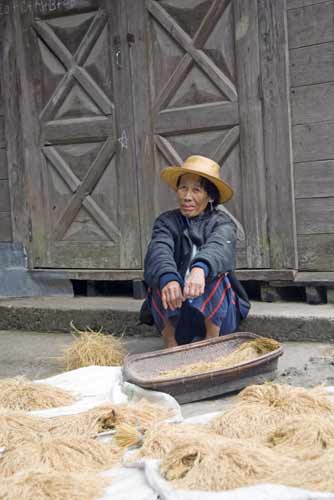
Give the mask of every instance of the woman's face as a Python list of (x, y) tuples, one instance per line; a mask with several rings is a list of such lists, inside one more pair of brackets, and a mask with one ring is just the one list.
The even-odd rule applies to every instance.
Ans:
[(200, 176), (193, 174), (184, 174), (180, 179), (179, 185), (177, 189), (177, 193), (180, 210), (183, 215), (190, 218), (200, 215), (206, 208), (209, 201), (212, 201), (208, 194), (200, 184)]

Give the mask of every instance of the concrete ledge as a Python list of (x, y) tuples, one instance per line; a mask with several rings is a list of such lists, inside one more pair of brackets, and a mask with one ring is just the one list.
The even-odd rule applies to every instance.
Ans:
[[(155, 328), (144, 325), (138, 326), (138, 315), (142, 301), (126, 297), (77, 297), (73, 298), (57, 297), (36, 297), (23, 299), (0, 300), (0, 330), (29, 330), (39, 332), (69, 332), (71, 320), (79, 329), (84, 329), (88, 326), (95, 330), (102, 327), (104, 331), (108, 331), (119, 335), (134, 336), (132, 335), (147, 336), (157, 335)], [(243, 322), (240, 329), (275, 338), (279, 340), (318, 341), (334, 342), (334, 305), (312, 305), (288, 302), (275, 303), (253, 302), (251, 311), (247, 320)]]

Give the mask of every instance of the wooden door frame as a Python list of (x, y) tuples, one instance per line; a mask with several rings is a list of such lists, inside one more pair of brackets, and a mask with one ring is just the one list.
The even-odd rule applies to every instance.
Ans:
[(23, 124), (23, 116), (27, 111), (23, 94), (25, 90), (20, 79), (19, 67), (21, 62), (20, 51), (21, 43), (17, 34), (17, 21), (20, 14), (20, 6), (10, 3), (2, 13), (3, 29), (1, 33), (3, 40), (3, 50), (1, 63), (3, 68), (3, 85), (6, 139), (7, 143), (7, 156), (11, 211), (12, 233), (12, 241), (22, 243), (26, 253), (28, 269), (33, 267), (33, 261), (30, 205), (28, 203), (30, 185), (27, 157), (29, 146), (29, 141), (24, 133)]

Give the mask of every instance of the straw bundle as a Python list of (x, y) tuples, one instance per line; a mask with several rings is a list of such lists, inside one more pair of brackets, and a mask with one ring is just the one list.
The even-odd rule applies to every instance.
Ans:
[(273, 433), (277, 425), (279, 425), (284, 417), (280, 411), (255, 403), (246, 404), (237, 404), (216, 417), (210, 422), (209, 426), (213, 432), (226, 438), (247, 439), (252, 439), (260, 442), (265, 441), (269, 433)]
[(203, 439), (204, 443), (208, 440), (209, 434), (208, 426), (201, 424), (177, 424), (161, 423), (154, 426), (146, 432), (142, 441), (142, 445), (140, 449), (129, 458), (130, 462), (135, 461), (143, 457), (160, 459), (164, 457), (178, 444), (188, 444)]
[(134, 404), (122, 405), (109, 404), (99, 406), (85, 412), (75, 415), (70, 415), (52, 418), (52, 422), (50, 432), (56, 436), (62, 436), (70, 435), (77, 436), (96, 437), (99, 433), (112, 430), (125, 423), (129, 425), (137, 427), (143, 431), (150, 427), (152, 423), (161, 421), (173, 417), (173, 412), (171, 409), (155, 404), (150, 403), (143, 399)]
[(253, 385), (245, 388), (239, 395), (239, 399), (241, 403), (257, 403), (284, 412), (285, 416), (309, 414), (331, 414), (334, 410), (334, 404), (330, 401), (324, 388), (320, 386), (309, 389), (281, 384), (266, 383), (262, 385)]
[(334, 416), (324, 415), (302, 415), (304, 416), (291, 417), (284, 420), (281, 424), (276, 427), (275, 431), (268, 435), (267, 442), (268, 446), (272, 447), (277, 451), (285, 451), (290, 448), (290, 449), (304, 450), (308, 453), (315, 454), (332, 447), (334, 451)]
[(14, 377), (16, 378), (0, 379), (0, 408), (5, 408), (15, 410), (28, 410), (43, 409), (71, 405), (75, 399), (70, 393), (62, 389), (42, 383), (35, 383), (30, 381), (23, 377)]
[(0, 474), (4, 477), (10, 476), (21, 470), (28, 469), (37, 469), (42, 466), (46, 466), (50, 469), (61, 472), (100, 471), (110, 468), (118, 462), (119, 458), (119, 452), (97, 441), (91, 439), (69, 438), (55, 438), (46, 436), (37, 440), (27, 441), (18, 447), (8, 448), (0, 460)]
[(271, 450), (263, 446), (247, 447), (240, 441), (230, 441), (226, 443), (213, 440), (209, 442), (203, 442), (176, 447), (162, 460), (160, 469), (162, 474), (167, 480), (172, 481), (176, 487), (184, 489), (192, 489), (216, 491), (225, 490), (251, 485), (261, 482), (267, 482), (269, 477), (278, 469), (282, 469), (284, 463), (284, 468), (291, 467), (296, 461), (285, 457), (280, 457)]
[(99, 498), (103, 495), (104, 488), (108, 486), (111, 482), (110, 478), (99, 477), (94, 474), (73, 474), (48, 471), (44, 468), (40, 471), (23, 471), (14, 475), (9, 478), (2, 478), (0, 484), (0, 500), (11, 500), (15, 499), (26, 500), (91, 500)]
[(125, 354), (125, 351), (121, 340), (110, 334), (104, 334), (100, 331), (97, 332), (90, 329), (86, 331), (80, 331), (71, 323), (72, 328), (76, 334), (73, 343), (64, 349), (62, 360), (66, 370), (71, 370), (92, 365), (105, 366), (117, 366), (122, 365)]
[(47, 419), (38, 418), (27, 414), (23, 412), (8, 410), (0, 410), (0, 447), (19, 446), (25, 441), (40, 437), (49, 431), (50, 427), (50, 421)]
[(201, 361), (194, 363), (184, 365), (172, 370), (165, 370), (160, 372), (159, 377), (161, 379), (174, 378), (188, 376), (200, 373), (204, 373), (215, 370), (219, 370), (233, 367), (246, 362), (250, 361), (279, 348), (280, 346), (279, 342), (268, 338), (261, 337), (256, 339), (243, 343), (230, 353), (226, 355), (221, 356), (214, 361)]
[(143, 434), (136, 429), (137, 428), (126, 423), (121, 423), (117, 428), (115, 436), (115, 440), (118, 446), (123, 449), (139, 444), (143, 438)]

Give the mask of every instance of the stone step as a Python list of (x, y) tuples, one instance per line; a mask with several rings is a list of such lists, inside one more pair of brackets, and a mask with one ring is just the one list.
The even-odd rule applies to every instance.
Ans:
[[(144, 325), (138, 325), (138, 315), (142, 301), (127, 297), (35, 297), (29, 298), (0, 300), (0, 330), (27, 330), (39, 332), (69, 332), (71, 321), (79, 329), (91, 328), (96, 331), (101, 328), (105, 331), (119, 335), (132, 336), (151, 336), (157, 335), (155, 328)], [(334, 342), (334, 308), (332, 304), (311, 305), (300, 302), (281, 302), (267, 303), (253, 301), (249, 316), (241, 325), (240, 330), (253, 332), (260, 335), (272, 337), (282, 341), (289, 340)]]

